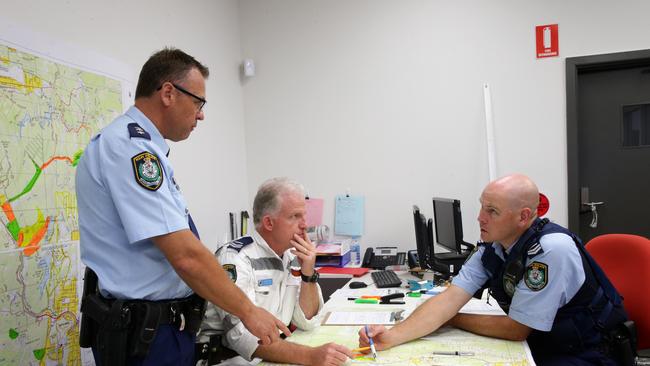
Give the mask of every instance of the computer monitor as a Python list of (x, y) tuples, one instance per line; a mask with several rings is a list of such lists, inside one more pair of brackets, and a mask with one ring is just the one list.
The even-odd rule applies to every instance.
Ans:
[(418, 254), (418, 259), (419, 265), (421, 269), (429, 269), (429, 259), (431, 254), (430, 249), (429, 240), (429, 236), (427, 232), (427, 227), (426, 218), (421, 214), (418, 206), (414, 205), (413, 210), (414, 223), (416, 242), (416, 247)]
[(435, 242), (439, 245), (452, 252), (459, 254), (463, 253), (462, 246), (463, 242), (462, 219), (459, 200), (435, 197), (433, 199), (434, 220), (435, 234)]
[(413, 209), (414, 223), (416, 239), (416, 246), (418, 254), (418, 260), (420, 268), (424, 270), (432, 270), (442, 274), (442, 278), (446, 278), (451, 274), (449, 270), (448, 264), (438, 261), (434, 258), (433, 235), (433, 222), (431, 218), (427, 220), (425, 216), (420, 213), (418, 206), (413, 205)]

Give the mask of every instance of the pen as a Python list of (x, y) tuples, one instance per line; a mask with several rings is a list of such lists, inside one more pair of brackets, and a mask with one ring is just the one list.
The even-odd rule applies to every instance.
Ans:
[(433, 351), (432, 354), (436, 355), (440, 355), (459, 356), (474, 356), (475, 354), (474, 352), (458, 351)]
[(368, 336), (369, 340), (370, 348), (372, 352), (373, 358), (376, 359), (377, 355), (376, 348), (375, 348), (373, 339), (369, 335), (368, 325), (366, 323), (365, 327), (366, 335)]

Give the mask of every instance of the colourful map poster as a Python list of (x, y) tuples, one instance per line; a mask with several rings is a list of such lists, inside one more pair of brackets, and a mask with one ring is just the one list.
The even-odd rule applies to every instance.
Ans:
[(22, 51), (0, 41), (0, 224), (0, 365), (77, 365), (81, 364), (80, 349), (78, 344), (79, 314), (79, 234), (74, 183), (75, 167), (89, 139), (123, 111), (121, 82), (111, 78), (72, 67), (35, 54)]

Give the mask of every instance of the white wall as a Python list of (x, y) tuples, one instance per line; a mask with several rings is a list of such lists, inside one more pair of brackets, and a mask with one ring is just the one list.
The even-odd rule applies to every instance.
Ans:
[[(271, 176), (288, 175), (306, 184), (312, 196), (326, 198), (325, 223), (333, 224), (333, 197), (348, 188), (367, 197), (364, 245), (397, 244), (406, 250), (414, 247), (411, 205), (417, 203), (429, 218), (432, 212), (431, 196), (461, 198), (466, 241), (478, 240), (478, 197), (488, 179), (482, 83), (490, 83), (494, 108), (497, 176), (519, 171), (532, 177), (552, 202), (548, 216), (560, 224), (568, 224), (564, 58), (569, 57), (650, 48), (650, 3), (641, 1), (473, 1), (358, 0), (352, 1), (296, 0), (244, 0), (240, 2), (243, 56), (255, 59), (258, 75), (246, 82), (244, 92), (249, 189), (252, 196), (260, 182)], [(535, 59), (535, 25), (559, 23), (560, 58)]]
[[(349, 188), (355, 193), (366, 195), (366, 223), (364, 244), (398, 244), (406, 249), (414, 245), (410, 205), (417, 204), (430, 217), (432, 195), (461, 198), (466, 236), (469, 242), (478, 239), (475, 217), (478, 207), (477, 198), (488, 178), (485, 139), (482, 84), (487, 81), (492, 88), (499, 175), (517, 171), (530, 175), (551, 199), (550, 217), (561, 223), (567, 223), (564, 66), (565, 57), (649, 48), (650, 44), (649, 3), (641, 1), (492, 1), (266, 0), (112, 1), (108, 2), (31, 0), (27, 1), (3, 1), (1, 17), (48, 36), (131, 64), (136, 73), (149, 55), (166, 44), (182, 48), (209, 66), (212, 74), (207, 84), (206, 118), (188, 141), (173, 144), (171, 156), (181, 185), (205, 243), (213, 247), (227, 231), (227, 213), (249, 206), (258, 184), (270, 176), (289, 175), (306, 184), (312, 196), (326, 198), (325, 223), (333, 224), (333, 197)], [(538, 60), (534, 56), (534, 25), (560, 23), (560, 57)], [(243, 101), (238, 69), (242, 56), (255, 58), (258, 76), (243, 83)]]
[(246, 208), (248, 200), (244, 138), (242, 94), (239, 78), (240, 46), (237, 2), (233, 0), (190, 0), (181, 2), (168, 0), (126, 1), (122, 0), (101, 2), (80, 0), (56, 1), (3, 1), (1, 17), (58, 42), (64, 42), (124, 62), (134, 69), (134, 84), (142, 65), (152, 53), (166, 46), (175, 46), (191, 54), (210, 68), (211, 75), (206, 85), (208, 102), (205, 108), (206, 119), (201, 122), (188, 141), (170, 144), (172, 159), (178, 180), (203, 240), (209, 247), (215, 247), (227, 231), (227, 212)]

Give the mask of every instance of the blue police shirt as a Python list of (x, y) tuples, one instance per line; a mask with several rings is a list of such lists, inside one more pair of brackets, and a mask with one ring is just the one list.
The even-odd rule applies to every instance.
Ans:
[[(542, 263), (547, 266), (546, 274), (548, 283), (540, 289), (532, 289), (527, 286), (526, 279), (528, 271), (524, 270), (524, 278), (517, 284), (508, 315), (512, 319), (531, 328), (542, 331), (550, 331), (558, 309), (570, 301), (585, 281), (585, 275), (580, 254), (573, 241), (568, 235), (561, 233), (552, 233), (541, 237), (539, 242), (542, 248), (542, 253), (526, 260), (526, 269), (534, 262)], [(492, 276), (483, 266), (481, 259), (485, 248), (481, 246), (462, 267), (458, 275), (452, 282), (456, 286), (460, 287), (470, 294), (474, 294)], [(500, 258), (504, 259), (503, 247), (497, 243), (492, 243), (496, 253)]]
[(162, 253), (150, 238), (188, 228), (188, 210), (179, 188), (175, 181), (173, 169), (167, 157), (169, 148), (163, 137), (152, 122), (133, 105), (126, 113), (115, 120), (91, 140), (79, 162), (76, 174), (76, 191), (79, 211), (80, 247), (82, 261), (97, 273), (102, 296), (126, 299), (161, 300), (188, 297), (193, 292), (180, 278)]

